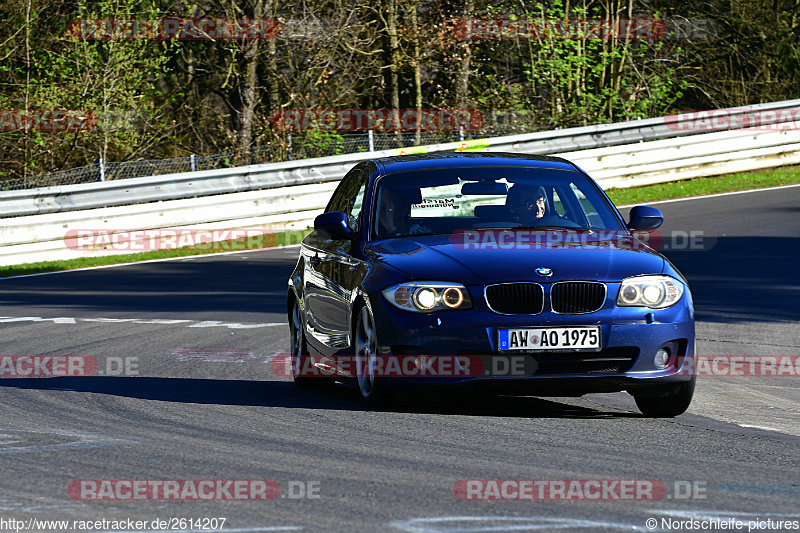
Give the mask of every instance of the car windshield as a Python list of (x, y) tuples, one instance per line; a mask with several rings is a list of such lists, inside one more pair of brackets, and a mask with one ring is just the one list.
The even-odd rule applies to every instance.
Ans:
[(589, 179), (579, 172), (558, 169), (515, 167), (471, 167), (467, 168), (430, 169), (389, 174), (379, 179), (376, 189), (372, 236), (378, 239), (427, 234), (446, 234), (469, 229), (554, 228), (580, 230), (620, 230), (624, 229), (612, 207)]

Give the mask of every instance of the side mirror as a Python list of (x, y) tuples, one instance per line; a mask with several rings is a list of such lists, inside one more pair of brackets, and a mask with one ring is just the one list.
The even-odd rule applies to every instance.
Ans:
[(631, 209), (630, 214), (630, 220), (627, 225), (628, 228), (632, 230), (652, 230), (658, 228), (663, 222), (663, 214), (659, 209), (648, 206), (636, 206)]
[(314, 223), (314, 230), (327, 233), (332, 240), (351, 239), (355, 238), (355, 233), (349, 227), (347, 221), (347, 215), (340, 211), (334, 211), (321, 214), (316, 217)]

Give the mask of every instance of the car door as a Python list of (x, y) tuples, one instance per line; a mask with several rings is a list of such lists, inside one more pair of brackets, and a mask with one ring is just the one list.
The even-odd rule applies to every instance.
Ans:
[[(309, 342), (316, 351), (328, 355), (350, 347), (350, 321), (352, 293), (356, 286), (361, 261), (352, 256), (353, 241), (344, 239), (330, 239), (323, 235), (318, 235), (308, 240), (311, 246), (304, 247), (305, 265), (307, 328)], [(332, 197), (326, 211), (341, 211), (348, 215), (348, 225), (355, 232), (359, 232), (367, 181), (367, 175), (362, 167), (356, 167), (344, 178)]]

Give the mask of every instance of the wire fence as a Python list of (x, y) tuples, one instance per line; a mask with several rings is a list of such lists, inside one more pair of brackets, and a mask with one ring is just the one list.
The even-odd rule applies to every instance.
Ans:
[[(58, 171), (38, 176), (0, 181), (0, 190), (17, 190), (103, 181), (194, 171), (218, 169), (317, 157), (403, 148), (464, 140), (464, 132), (421, 132), (418, 139), (416, 132), (339, 134), (331, 135), (287, 135), (286, 143), (256, 147), (244, 150), (207, 155), (194, 155), (167, 159), (108, 162), (97, 160), (91, 165)], [(490, 135), (498, 135), (502, 133), (494, 132)], [(485, 132), (480, 136), (489, 136)]]

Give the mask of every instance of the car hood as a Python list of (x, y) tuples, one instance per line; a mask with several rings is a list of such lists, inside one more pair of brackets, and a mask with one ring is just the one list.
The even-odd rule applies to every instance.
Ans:
[[(600, 232), (548, 231), (527, 242), (513, 238), (504, 240), (501, 236), (492, 243), (492, 235), (477, 243), (465, 243), (460, 234), (413, 236), (389, 239), (368, 244), (364, 252), (373, 259), (404, 271), (411, 279), (456, 281), (466, 284), (484, 284), (488, 282), (505, 282), (526, 280), (548, 282), (563, 280), (594, 280), (610, 282), (619, 281), (626, 277), (645, 274), (658, 274), (663, 272), (665, 261), (661, 255), (628, 235), (621, 233), (611, 235)], [(548, 277), (536, 273), (539, 267), (550, 269), (553, 273)]]

